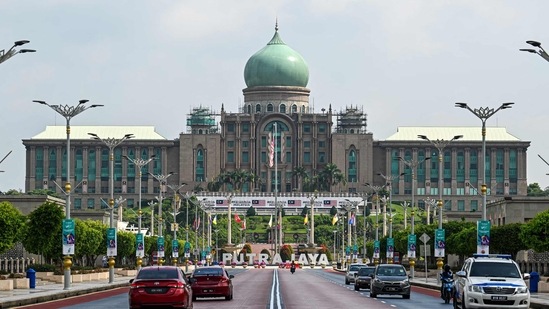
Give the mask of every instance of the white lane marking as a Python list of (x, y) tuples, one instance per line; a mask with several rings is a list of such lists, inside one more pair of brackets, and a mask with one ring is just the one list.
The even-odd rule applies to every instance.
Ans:
[(275, 296), (276, 298), (277, 309), (281, 309), (280, 298), (280, 290), (279, 286), (278, 273), (277, 269), (275, 269), (273, 275), (273, 280), (271, 292), (270, 307), (270, 309), (274, 309)]

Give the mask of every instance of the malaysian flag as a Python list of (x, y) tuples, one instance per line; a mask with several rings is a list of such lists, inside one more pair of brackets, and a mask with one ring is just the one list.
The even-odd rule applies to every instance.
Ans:
[(255, 206), (265, 206), (266, 204), (265, 200), (252, 200), (252, 205)]
[(287, 202), (289, 206), (301, 206), (302, 204), (301, 205), (301, 200), (288, 200)]
[(238, 214), (235, 214), (234, 216), (234, 220), (238, 223), (240, 223), (242, 221)]
[(198, 230), (200, 226), (200, 217), (196, 218), (198, 219), (193, 220), (193, 228), (196, 230)]
[(228, 206), (227, 201), (225, 200), (216, 200), (216, 205), (219, 206)]
[(275, 145), (275, 141), (272, 132), (269, 132), (268, 137), (268, 141), (269, 159), (269, 167), (273, 167), (274, 165), (274, 159)]
[(323, 203), (324, 206), (337, 206), (337, 200), (324, 200)]

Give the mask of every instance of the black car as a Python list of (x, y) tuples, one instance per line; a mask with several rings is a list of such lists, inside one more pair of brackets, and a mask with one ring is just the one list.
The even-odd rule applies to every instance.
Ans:
[(381, 264), (376, 266), (375, 272), (371, 275), (372, 280), (370, 290), (370, 297), (375, 298), (378, 294), (401, 295), (405, 299), (409, 299), (410, 297), (411, 288), (409, 278), (406, 273), (406, 269), (402, 265), (396, 264)]
[(366, 288), (369, 289), (371, 285), (371, 276), (374, 272), (376, 267), (372, 266), (368, 266), (366, 267), (361, 267), (355, 275), (355, 281), (354, 288), (357, 292), (358, 291), (362, 288), (362, 289)]

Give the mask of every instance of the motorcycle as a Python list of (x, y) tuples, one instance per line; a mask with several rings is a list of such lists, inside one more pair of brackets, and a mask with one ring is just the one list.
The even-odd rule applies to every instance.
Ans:
[(454, 280), (449, 278), (443, 278), (442, 280), (443, 288), (443, 292), (442, 297), (445, 303), (445, 304), (449, 304), (449, 303), (453, 296), (454, 286)]

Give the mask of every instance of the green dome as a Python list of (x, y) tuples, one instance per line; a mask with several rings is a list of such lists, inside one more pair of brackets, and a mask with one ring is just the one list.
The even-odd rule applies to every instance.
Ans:
[(302, 56), (283, 42), (278, 33), (278, 29), (276, 26), (274, 35), (269, 43), (265, 47), (254, 54), (247, 62), (244, 71), (244, 76), (247, 87), (266, 86), (290, 86), (307, 87), (309, 76), (308, 66)]

